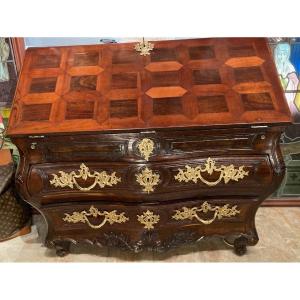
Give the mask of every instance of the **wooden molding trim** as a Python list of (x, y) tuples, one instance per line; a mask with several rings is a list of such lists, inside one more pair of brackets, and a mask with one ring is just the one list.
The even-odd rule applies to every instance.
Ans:
[(300, 205), (300, 198), (294, 198), (290, 197), (292, 198), (271, 198), (264, 200), (261, 206), (270, 207), (274, 206), (283, 207), (299, 207)]
[(11, 38), (12, 45), (13, 49), (17, 71), (18, 72), (20, 72), (22, 65), (25, 53), (25, 45), (24, 38)]

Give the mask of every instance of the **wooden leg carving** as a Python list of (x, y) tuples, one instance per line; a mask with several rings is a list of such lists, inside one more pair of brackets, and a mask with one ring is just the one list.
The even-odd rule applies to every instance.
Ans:
[(248, 240), (245, 236), (241, 236), (237, 238), (236, 238), (234, 242), (234, 250), (236, 254), (240, 256), (244, 255), (247, 251), (247, 248)]
[(56, 255), (60, 257), (63, 257), (69, 254), (70, 246), (71, 245), (70, 241), (54, 241), (53, 243), (56, 251)]
[(250, 231), (247, 236), (248, 238), (248, 245), (254, 246), (255, 245), (258, 243), (259, 239), (256, 229), (254, 229)]

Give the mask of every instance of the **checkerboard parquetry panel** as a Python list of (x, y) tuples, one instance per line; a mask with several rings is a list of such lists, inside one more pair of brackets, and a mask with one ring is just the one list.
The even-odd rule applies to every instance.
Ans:
[(238, 124), (280, 122), (289, 122), (289, 112), (282, 93), (271, 56), (264, 39), (196, 39), (154, 42), (154, 49), (149, 56), (144, 57), (134, 50), (134, 44), (124, 44), (44, 48), (31, 49), (27, 51), (15, 98), (9, 129), (11, 133), (35, 133), (106, 130), (130, 128), (154, 128), (174, 126), (189, 126), (223, 124)]

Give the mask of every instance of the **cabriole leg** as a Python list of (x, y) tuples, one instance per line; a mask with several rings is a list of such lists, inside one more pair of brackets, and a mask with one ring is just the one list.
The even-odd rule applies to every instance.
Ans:
[(56, 255), (60, 257), (63, 257), (70, 253), (70, 247), (71, 243), (68, 241), (54, 241), (53, 243), (56, 251)]
[(241, 236), (237, 238), (236, 238), (234, 242), (234, 251), (237, 255), (241, 256), (245, 254), (247, 252), (247, 248), (248, 240), (245, 236)]

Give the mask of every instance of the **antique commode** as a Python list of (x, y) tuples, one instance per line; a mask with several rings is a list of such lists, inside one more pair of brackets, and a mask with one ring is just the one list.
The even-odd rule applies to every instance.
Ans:
[(56, 249), (57, 255), (66, 255), (71, 243), (88, 242), (104, 246), (124, 248), (138, 252), (146, 249), (159, 251), (197, 241), (203, 237), (217, 235), (233, 246), (237, 254), (245, 254), (247, 245), (254, 245), (259, 241), (255, 226), (255, 214), (261, 202), (279, 187), (284, 175), (285, 169), (279, 145), (281, 132), (292, 122), (266, 39), (260, 38), (221, 38), (165, 41), (68, 47), (32, 48), (27, 50), (14, 101), (8, 133), (21, 152), (21, 161), (16, 178), (16, 184), (21, 196), (44, 216), (48, 226), (45, 244)]

